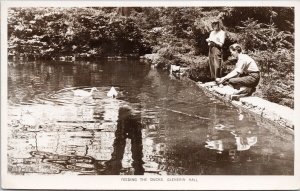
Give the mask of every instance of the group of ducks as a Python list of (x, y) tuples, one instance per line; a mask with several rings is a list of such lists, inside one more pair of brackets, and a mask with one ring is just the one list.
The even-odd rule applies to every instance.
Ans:
[[(96, 87), (93, 87), (89, 92), (84, 90), (78, 90), (80, 89), (74, 90), (73, 89), (74, 96), (83, 97), (89, 97), (93, 95), (94, 91), (98, 91)], [(111, 87), (107, 94), (108, 97), (115, 98), (118, 94), (118, 93), (114, 87)]]
[[(30, 127), (31, 127), (30, 131), (38, 131), (39, 129), (37, 128), (39, 128), (36, 118), (31, 115), (29, 111), (22, 111), (21, 114), (21, 118), (19, 122), (25, 126), (29, 128)], [(89, 97), (93, 95), (94, 91), (99, 91), (96, 87), (92, 87), (90, 91), (81, 90), (77, 89), (78, 90), (72, 90), (74, 94), (74, 96), (82, 97), (85, 98)], [(107, 92), (107, 96), (111, 98), (117, 98), (115, 97), (119, 94), (118, 93), (114, 87), (111, 87), (109, 91)]]

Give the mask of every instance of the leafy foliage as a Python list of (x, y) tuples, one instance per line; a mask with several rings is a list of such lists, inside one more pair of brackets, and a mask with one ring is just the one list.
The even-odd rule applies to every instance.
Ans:
[(9, 54), (36, 54), (42, 56), (52, 56), (80, 54), (91, 56), (114, 55), (136, 53), (144, 53), (150, 50), (147, 45), (143, 40), (143, 36), (140, 29), (132, 18), (120, 16), (114, 12), (114, 8), (110, 14), (104, 11), (91, 8), (37, 8), (19, 9), (15, 8), (10, 11), (8, 23), (9, 27), (8, 33), (10, 45), (9, 50)]
[(189, 67), (188, 75), (192, 79), (199, 81), (209, 81), (209, 73), (207, 56), (208, 50), (206, 39), (212, 29), (211, 24), (213, 20), (219, 20), (227, 35), (223, 49), (223, 57), (226, 62), (230, 54), (228, 47), (235, 42), (242, 44), (245, 50), (256, 60), (262, 72), (262, 79), (257, 91), (257, 95), (293, 108), (294, 76), (294, 7), (168, 7), (83, 7), (79, 8), (9, 8), (8, 27), (8, 52), (10, 56), (40, 57), (49, 59), (54, 57), (72, 55), (91, 58), (96, 57), (134, 54), (139, 55), (154, 53), (159, 56), (155, 60), (157, 67), (167, 68), (172, 64)]
[(256, 61), (260, 67), (262, 79), (259, 88), (261, 91), (258, 95), (267, 99), (274, 102), (289, 106), (289, 107), (293, 107), (294, 82), (294, 50), (283, 49), (279, 49), (274, 52), (270, 50), (263, 51), (259, 51), (251, 52), (250, 54)]
[(294, 35), (289, 31), (280, 31), (276, 27), (274, 23), (268, 24), (260, 23), (256, 20), (248, 19), (246, 21), (242, 21), (243, 26), (236, 27), (239, 33), (238, 42), (243, 45), (245, 50), (247, 50), (256, 61), (260, 67), (262, 79), (260, 85), (261, 91), (260, 96), (264, 97), (269, 100), (291, 107), (293, 107), (293, 87), (294, 80), (293, 76), (294, 72)]
[(288, 31), (292, 33), (294, 32), (294, 27), (293, 23), (294, 19), (294, 8), (292, 7), (224, 7), (222, 16), (223, 18), (223, 23), (229, 28), (234, 28), (241, 25), (243, 20), (244, 22), (250, 18), (254, 20), (258, 20), (260, 24), (261, 23), (268, 24), (274, 23), (281, 31)]
[(279, 48), (293, 48), (293, 36), (290, 32), (286, 31), (278, 31), (278, 30), (272, 22), (272, 24), (268, 24), (258, 23), (258, 20), (254, 21), (253, 19), (249, 19), (245, 21), (242, 21), (243, 26), (237, 27), (239, 30), (239, 39), (238, 41), (242, 44), (243, 44), (246, 50), (252, 50), (256, 49), (261, 50), (265, 50), (269, 49), (273, 51), (275, 51)]

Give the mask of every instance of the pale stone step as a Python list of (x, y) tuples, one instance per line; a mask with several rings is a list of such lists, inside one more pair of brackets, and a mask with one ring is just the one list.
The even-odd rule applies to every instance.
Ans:
[[(236, 106), (241, 107), (257, 114), (272, 121), (273, 121), (278, 124), (292, 129), (294, 128), (294, 121), (295, 117), (294, 110), (286, 106), (283, 106), (266, 100), (258, 97), (250, 96), (248, 97), (239, 98), (241, 99), (238, 101), (231, 101), (231, 103)], [(221, 98), (226, 101), (230, 101), (231, 100), (225, 99), (224, 99), (226, 95), (230, 95), (233, 93), (234, 89), (228, 86), (221, 87), (217, 86), (215, 82), (199, 83), (198, 81), (197, 85), (205, 90), (218, 97)]]

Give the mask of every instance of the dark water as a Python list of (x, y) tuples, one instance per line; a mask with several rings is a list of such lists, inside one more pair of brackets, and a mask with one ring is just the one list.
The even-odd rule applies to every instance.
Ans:
[[(8, 150), (8, 169), (10, 173), (17, 174), (37, 173), (42, 174), (65, 174), (98, 175), (121, 174), (187, 175), (292, 175), (294, 171), (294, 137), (293, 133), (269, 123), (257, 116), (241, 112), (236, 108), (208, 96), (193, 83), (170, 78), (166, 73), (157, 71), (146, 64), (139, 61), (107, 61), (64, 63), (48, 62), (10, 62), (8, 68), (8, 96), (9, 106), (8, 117), (9, 121)], [(88, 97), (75, 97), (73, 91), (80, 89), (88, 91), (95, 86), (98, 90)], [(117, 99), (109, 98), (106, 94), (113, 85), (119, 93)]]

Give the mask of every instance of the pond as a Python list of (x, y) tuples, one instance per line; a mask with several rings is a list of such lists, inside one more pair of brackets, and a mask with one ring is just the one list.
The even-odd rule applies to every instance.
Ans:
[[(138, 60), (124, 60), (117, 61), (111, 60), (65, 62), (44, 61), (26, 62), (9, 62), (8, 67), (8, 172), (12, 174), (47, 174), (106, 175), (116, 174), (127, 175), (139, 174), (150, 175), (294, 175), (294, 136), (293, 132), (277, 126), (255, 115), (243, 112), (239, 109), (207, 95), (192, 82), (174, 79), (165, 72), (154, 69), (148, 64)], [(75, 96), (74, 92), (81, 90), (89, 92), (93, 86), (98, 89), (88, 96)], [(116, 98), (107, 97), (107, 93), (113, 87), (119, 92)]]

